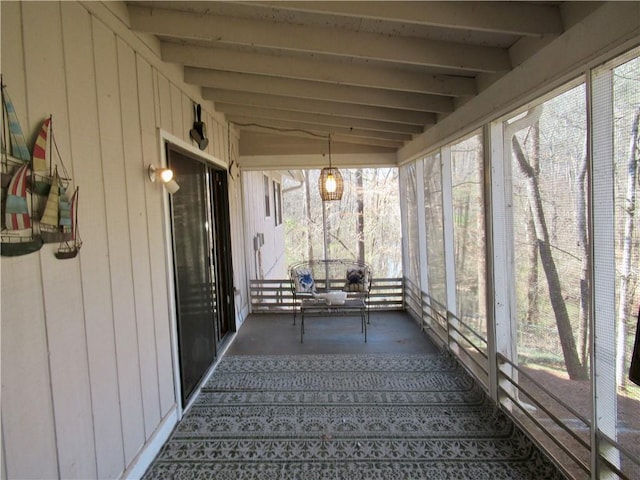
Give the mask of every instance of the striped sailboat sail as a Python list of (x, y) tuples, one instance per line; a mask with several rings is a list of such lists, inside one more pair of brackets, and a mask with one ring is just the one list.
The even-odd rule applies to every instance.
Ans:
[(70, 238), (72, 224), (71, 217), (71, 207), (70, 202), (66, 193), (66, 189), (63, 185), (60, 178), (56, 167), (52, 180), (49, 193), (43, 214), (40, 220), (40, 232), (45, 243), (53, 243)]
[(59, 186), (58, 220), (58, 224), (61, 232), (66, 233), (71, 233), (72, 222), (71, 209), (71, 203), (68, 197), (65, 187)]
[(3, 107), (2, 146), (1, 183), (3, 194), (4, 213), (0, 238), (0, 255), (5, 256), (17, 256), (24, 255), (38, 251), (42, 246), (42, 239), (34, 233), (34, 226), (31, 213), (33, 207), (32, 202), (32, 190), (29, 186), (29, 178), (33, 175), (31, 154), (27, 146), (15, 109), (4, 84), (0, 81)]
[(24, 255), (38, 251), (43, 245), (42, 239), (34, 234), (33, 223), (31, 217), (31, 193), (27, 190), (28, 178), (30, 171), (30, 163), (26, 163), (18, 168), (8, 185), (6, 192), (5, 205), (4, 227), (1, 234), (0, 252), (1, 256), (17, 256)]
[(79, 189), (77, 186), (71, 198), (70, 205), (71, 239), (75, 241), (79, 241), (78, 227), (77, 222), (77, 209), (78, 195)]
[(59, 231), (59, 215), (60, 189), (58, 173), (57, 168), (56, 168), (53, 176), (50, 191), (45, 206), (44, 212), (40, 220), (40, 228), (41, 234), (45, 243), (50, 242), (57, 242), (60, 240)]
[(37, 138), (33, 149), (32, 164), (32, 186), (34, 193), (44, 196), (48, 194), (51, 184), (50, 172), (48, 167), (46, 158), (47, 154), (47, 145), (51, 120), (49, 116), (43, 123)]
[(2, 87), (2, 97), (5, 110), (7, 114), (8, 131), (9, 135), (10, 145), (9, 153), (16, 159), (26, 163), (32, 159), (28, 148), (13, 104), (4, 85)]
[(29, 164), (25, 164), (19, 168), (12, 178), (8, 186), (5, 209), (5, 225), (8, 230), (22, 230), (31, 228), (31, 220), (27, 198), (27, 176), (29, 172)]
[(43, 123), (35, 143), (33, 151), (33, 171), (46, 171), (47, 169), (46, 155), (48, 134), (51, 121), (51, 117), (48, 117)]

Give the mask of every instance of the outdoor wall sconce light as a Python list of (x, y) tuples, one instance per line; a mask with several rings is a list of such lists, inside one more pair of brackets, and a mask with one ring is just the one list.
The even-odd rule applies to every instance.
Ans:
[(343, 178), (340, 172), (337, 168), (333, 168), (331, 162), (331, 137), (329, 134), (328, 141), (328, 145), (329, 167), (325, 167), (321, 171), (319, 182), (320, 195), (323, 201), (341, 200), (344, 188)]
[(177, 192), (180, 188), (177, 182), (173, 179), (174, 175), (172, 170), (168, 168), (157, 168), (153, 165), (149, 165), (148, 170), (148, 175), (151, 182), (155, 184), (156, 180), (157, 180), (164, 185), (165, 189), (171, 194)]

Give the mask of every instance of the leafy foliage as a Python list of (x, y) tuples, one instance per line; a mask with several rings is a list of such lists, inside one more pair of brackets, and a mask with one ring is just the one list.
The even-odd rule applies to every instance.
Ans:
[[(364, 240), (364, 260), (371, 265), (374, 277), (399, 277), (402, 272), (401, 226), (398, 187), (398, 170), (394, 167), (393, 168), (362, 169), (362, 190), (357, 189), (356, 169), (340, 169), (344, 179), (344, 193), (341, 201), (325, 202), (327, 231), (327, 259), (357, 259), (358, 240)], [(323, 258), (324, 244), (323, 207), (318, 188), (319, 170), (308, 170), (304, 172), (304, 182), (285, 179), (283, 197), (286, 253), (287, 263)], [(358, 231), (357, 218), (360, 213), (363, 217), (363, 231)], [(358, 208), (358, 194), (362, 199), (362, 214)]]

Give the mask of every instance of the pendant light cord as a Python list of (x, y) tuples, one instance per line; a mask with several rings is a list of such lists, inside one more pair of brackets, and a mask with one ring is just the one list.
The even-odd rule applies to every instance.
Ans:
[(228, 123), (241, 127), (256, 127), (261, 128), (268, 129), (280, 132), (295, 132), (302, 133), (319, 138), (330, 138), (330, 134), (326, 135), (316, 133), (308, 130), (296, 128), (281, 128), (264, 125), (256, 123), (242, 123), (231, 121)]

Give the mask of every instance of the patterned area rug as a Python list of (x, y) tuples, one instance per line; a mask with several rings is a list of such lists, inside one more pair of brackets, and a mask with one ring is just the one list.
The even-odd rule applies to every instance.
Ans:
[(144, 479), (276, 479), (309, 480), (331, 479), (348, 480), (433, 479), (479, 480), (514, 479), (564, 479), (560, 472), (504, 414), (495, 407), (467, 373), (445, 354), (435, 355), (324, 355), (302, 356), (228, 356), (223, 359), (191, 409), (177, 427), (146, 474)]

